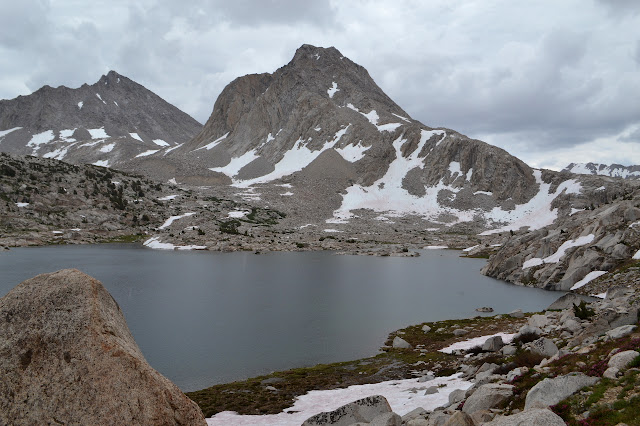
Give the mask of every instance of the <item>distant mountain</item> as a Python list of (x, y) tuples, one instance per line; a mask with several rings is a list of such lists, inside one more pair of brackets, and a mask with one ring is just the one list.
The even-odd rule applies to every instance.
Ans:
[(586, 174), (599, 175), (629, 179), (640, 179), (640, 165), (624, 166), (617, 164), (608, 165), (589, 162), (590, 163), (570, 163), (563, 171), (579, 174)]
[(288, 64), (271, 74), (255, 74), (237, 78), (222, 91), (205, 126), (193, 139), (165, 156), (157, 154), (148, 158), (157, 162), (145, 172), (154, 173), (164, 172), (163, 179), (176, 178), (178, 182), (198, 182), (228, 184), (242, 188), (254, 188), (268, 204), (291, 206), (305, 222), (354, 223), (353, 219), (374, 219), (379, 222), (390, 221), (399, 216), (414, 217), (427, 227), (461, 225), (479, 229), (490, 227), (517, 229), (522, 226), (539, 228), (553, 222), (559, 214), (589, 205), (581, 193), (584, 188), (577, 180), (563, 178), (554, 172), (535, 170), (500, 148), (467, 137), (453, 130), (429, 127), (412, 118), (383, 92), (364, 68), (345, 57), (337, 49), (302, 45)]
[(202, 129), (201, 124), (141, 85), (111, 70), (94, 84), (73, 89), (62, 86), (55, 88), (45, 86), (30, 95), (0, 101), (0, 151), (15, 154), (25, 154), (68, 161), (74, 163), (91, 163), (104, 166), (119, 167), (134, 159), (158, 152), (165, 153), (190, 139)]

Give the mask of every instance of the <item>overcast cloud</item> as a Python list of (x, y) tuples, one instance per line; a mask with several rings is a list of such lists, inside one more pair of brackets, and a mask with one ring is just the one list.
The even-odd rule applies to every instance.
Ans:
[(414, 118), (430, 126), (445, 126), (501, 147), (534, 166), (560, 168), (571, 162), (599, 161), (607, 163), (640, 164), (640, 3), (636, 0), (540, 0), (533, 2), (506, 0), (369, 1), (223, 0), (162, 1), (0, 0), (0, 98), (7, 99), (30, 93), (43, 85), (76, 87), (96, 81), (111, 68), (137, 81), (204, 123), (223, 87), (235, 78), (249, 73), (272, 72), (289, 61), (299, 45), (335, 46), (346, 56), (366, 68), (383, 90)]

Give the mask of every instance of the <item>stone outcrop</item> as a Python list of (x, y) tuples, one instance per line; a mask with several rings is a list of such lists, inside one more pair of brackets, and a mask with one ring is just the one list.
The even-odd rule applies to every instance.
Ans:
[(70, 269), (41, 275), (21, 283), (0, 300), (0, 424), (59, 424), (206, 425), (205, 420), (198, 406), (181, 392), (179, 388), (148, 365), (131, 335), (119, 306), (100, 282), (77, 270)]

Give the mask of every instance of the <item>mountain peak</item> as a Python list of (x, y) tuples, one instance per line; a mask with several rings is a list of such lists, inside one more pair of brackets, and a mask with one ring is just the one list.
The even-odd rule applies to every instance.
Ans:
[(308, 44), (304, 44), (296, 50), (293, 60), (294, 61), (306, 58), (306, 59), (310, 59), (319, 60), (324, 56), (326, 60), (326, 58), (336, 59), (340, 59), (344, 57), (336, 48), (332, 46), (327, 48), (322, 47), (318, 47)]

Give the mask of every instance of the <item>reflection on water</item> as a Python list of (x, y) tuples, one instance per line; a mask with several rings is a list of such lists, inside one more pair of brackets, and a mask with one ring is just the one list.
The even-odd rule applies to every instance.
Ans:
[(150, 364), (186, 391), (288, 368), (353, 359), (375, 354), (390, 331), (420, 322), (476, 316), (476, 307), (492, 306), (498, 314), (519, 308), (528, 311), (542, 310), (558, 297), (558, 293), (514, 286), (479, 275), (484, 259), (459, 259), (459, 251), (425, 250), (420, 258), (383, 258), (363, 256), (338, 256), (328, 252), (272, 253), (257, 255), (247, 252), (232, 253), (155, 251), (132, 245), (96, 245), (92, 246), (61, 246), (15, 249), (0, 254), (0, 296), (20, 282), (37, 274), (73, 267), (99, 279), (119, 303), (134, 337)]

